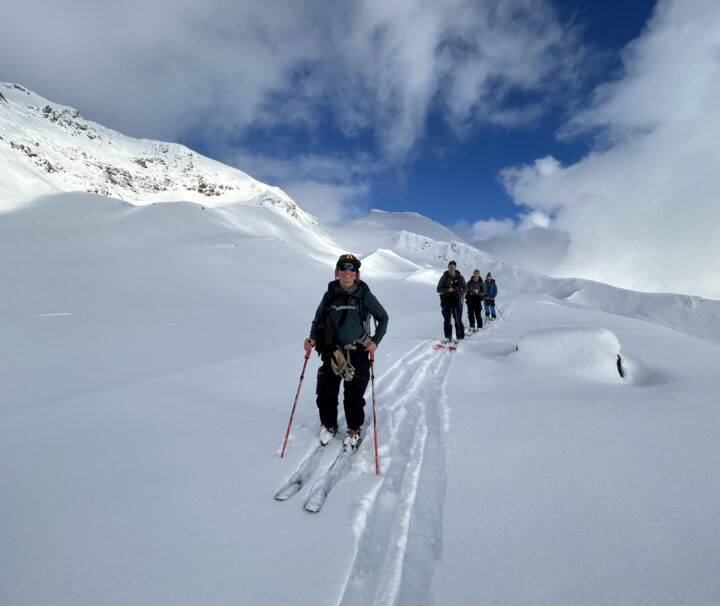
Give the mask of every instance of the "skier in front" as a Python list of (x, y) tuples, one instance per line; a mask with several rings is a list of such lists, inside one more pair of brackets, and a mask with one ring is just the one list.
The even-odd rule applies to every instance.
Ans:
[(440, 295), (441, 306), (444, 322), (443, 326), (444, 330), (445, 342), (448, 343), (452, 340), (452, 332), (451, 317), (454, 321), (457, 341), (464, 339), (464, 325), (462, 319), (462, 304), (463, 296), (466, 290), (466, 281), (457, 269), (456, 261), (451, 260), (448, 265), (448, 269), (444, 272), (437, 285), (437, 291)]
[(496, 298), (498, 290), (494, 278), (492, 278), (491, 273), (488, 271), (485, 281), (485, 294), (484, 303), (485, 317), (488, 318), (496, 319), (495, 296)]
[[(386, 332), (388, 323), (388, 314), (370, 290), (366, 283), (360, 280), (360, 260), (351, 254), (344, 254), (336, 261), (335, 280), (331, 281), (317, 309), (311, 325), (310, 336), (304, 342), (305, 350), (315, 347), (323, 360), (317, 374), (316, 398), (321, 424), (320, 441), (324, 446), (332, 440), (337, 431), (338, 399), (341, 379), (344, 383), (344, 408), (347, 425), (347, 433), (342, 444), (346, 451), (356, 450), (361, 441), (361, 431), (364, 421), (364, 393), (370, 378), (370, 365), (369, 354), (375, 351)], [(370, 315), (377, 323), (374, 335), (370, 336)]]

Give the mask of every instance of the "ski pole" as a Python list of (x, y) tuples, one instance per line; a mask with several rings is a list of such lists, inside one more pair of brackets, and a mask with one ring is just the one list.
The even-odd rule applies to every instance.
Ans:
[(285, 449), (288, 439), (294, 415), (295, 410), (299, 395), (306, 367), (312, 350), (308, 349), (304, 358), (304, 363), (302, 369), (299, 383), (294, 403), (292, 409), (291, 415), (286, 434), (281, 454), (281, 458), (283, 457)]
[(505, 321), (505, 319), (499, 307), (500, 306), (497, 306), (497, 310), (503, 320)]
[(374, 360), (374, 351), (370, 355), (371, 382), (372, 384), (373, 412), (374, 435), (375, 451), (376, 473), (379, 476), (378, 444), (377, 433), (376, 404), (375, 391)]

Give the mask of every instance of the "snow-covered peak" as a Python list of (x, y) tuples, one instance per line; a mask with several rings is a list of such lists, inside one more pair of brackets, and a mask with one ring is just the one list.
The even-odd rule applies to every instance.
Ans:
[(403, 231), (424, 236), (433, 240), (444, 241), (453, 241), (465, 243), (458, 235), (448, 228), (424, 216), (414, 212), (390, 212), (374, 209), (369, 214), (344, 223), (341, 227), (349, 235), (353, 233), (365, 233), (372, 232), (376, 237), (380, 236), (390, 239), (394, 239), (397, 233)]
[(289, 216), (304, 225), (316, 225), (318, 220), (304, 211), (281, 189), (261, 183), (243, 172), (198, 154), (183, 145), (128, 137), (82, 117), (76, 109), (52, 102), (17, 84), (0, 83), (0, 162), (4, 168), (0, 180), (0, 210), (17, 205), (29, 198), (48, 193), (76, 191), (86, 191), (116, 198), (136, 204), (183, 200), (213, 207), (236, 203), (266, 207)]

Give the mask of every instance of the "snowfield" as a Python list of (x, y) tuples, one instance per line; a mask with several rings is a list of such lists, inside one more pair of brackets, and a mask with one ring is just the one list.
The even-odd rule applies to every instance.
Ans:
[[(677, 295), (648, 295), (577, 280), (554, 280), (512, 268), (462, 244), (433, 240), (440, 227), (416, 216), (372, 215), (377, 229), (353, 231), (352, 247), (345, 245), (343, 227), (306, 227), (274, 209), (243, 205), (209, 208), (188, 202), (141, 206), (89, 194), (67, 193), (41, 198), (0, 214), (1, 345), (0, 491), (0, 601), (3, 605), (332, 604), (714, 605), (720, 597), (720, 440), (718, 303)], [(310, 358), (285, 456), (279, 457), (303, 361), (302, 343), (338, 254), (347, 249), (364, 257), (362, 275), (391, 315), (389, 330), (375, 360), (380, 475), (375, 474), (370, 388), (367, 393), (365, 440), (334, 485), (320, 513), (310, 514), (302, 507), (341, 447), (339, 438), (320, 452), (315, 474), (296, 495), (281, 503), (272, 497), (311, 452), (319, 428), (314, 401), (315, 354)], [(459, 268), (466, 277), (476, 267), (497, 277), (501, 316), (467, 339), (455, 353), (433, 348), (443, 326), (435, 285), (450, 255), (467, 252)]]
[[(720, 601), (720, 321), (720, 302), (676, 294), (646, 294), (579, 279), (552, 279), (511, 266), (459, 240), (450, 230), (417, 214), (375, 212), (340, 225), (323, 226), (281, 191), (177, 145), (125, 137), (16, 85), (0, 83), (0, 478), (0, 602), (1, 606), (326, 605), (716, 606)], [(373, 431), (373, 401), (368, 388), (364, 442), (354, 456), (338, 458), (340, 439), (318, 450), (319, 421), (313, 398), (318, 357), (309, 360), (284, 458), (280, 456), (304, 359), (303, 340), (341, 252), (360, 256), (363, 278), (390, 314), (389, 330), (375, 358), (377, 434)], [(468, 338), (455, 352), (435, 348), (443, 327), (436, 285), (450, 258), (467, 278), (476, 268), (497, 278), (499, 317)], [(374, 439), (378, 442), (380, 473), (375, 473)]]

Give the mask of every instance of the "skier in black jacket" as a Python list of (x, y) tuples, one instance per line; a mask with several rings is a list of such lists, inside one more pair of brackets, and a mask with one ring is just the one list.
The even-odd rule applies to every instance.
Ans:
[(452, 334), (451, 317), (455, 325), (456, 339), (460, 340), (464, 339), (464, 327), (462, 319), (462, 306), (463, 296), (466, 290), (466, 282), (460, 272), (456, 269), (457, 265), (455, 261), (451, 260), (448, 265), (448, 270), (443, 274), (438, 283), (437, 287), (437, 291), (440, 295), (441, 308), (444, 321), (443, 327), (446, 343), (452, 339)]

